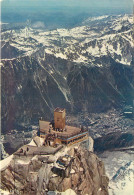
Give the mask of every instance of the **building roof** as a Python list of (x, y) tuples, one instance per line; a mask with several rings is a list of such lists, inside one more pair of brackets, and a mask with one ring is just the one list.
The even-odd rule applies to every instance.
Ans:
[[(66, 130), (60, 131), (58, 131), (51, 129), (51, 133), (54, 134), (55, 134), (60, 137), (63, 137), (68, 138), (78, 134), (82, 133), (81, 130), (82, 129), (77, 127), (71, 126), (66, 125)], [(43, 123), (40, 123), (40, 132), (44, 134), (45, 132), (45, 134), (49, 134), (49, 122), (45, 121), (40, 121)]]

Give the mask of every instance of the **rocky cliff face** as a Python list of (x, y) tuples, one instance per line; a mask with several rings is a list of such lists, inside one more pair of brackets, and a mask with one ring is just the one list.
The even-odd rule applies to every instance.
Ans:
[[(11, 60), (3, 61), (2, 74), (2, 130), (5, 132), (20, 125), (23, 126), (32, 123), (37, 123), (39, 118), (41, 116), (47, 119), (53, 118), (52, 115), (54, 107), (65, 107), (69, 112), (78, 113), (79, 111), (96, 112), (105, 111), (111, 107), (121, 107), (122, 102), (126, 101), (130, 103), (134, 97), (133, 96), (133, 67), (129, 67), (115, 62), (111, 57), (107, 58), (109, 66), (106, 68), (92, 67), (88, 67), (84, 65), (77, 66), (72, 62), (62, 59), (57, 58), (52, 55), (45, 54), (43, 49), (40, 53), (41, 57), (26, 56)], [(44, 111), (47, 110), (47, 113)]]
[[(86, 195), (84, 194), (93, 195), (107, 195), (108, 193), (107, 189), (109, 180), (105, 173), (105, 171), (103, 163), (94, 153), (87, 150), (81, 147), (73, 147), (64, 149), (53, 156), (49, 156), (43, 157), (35, 156), (30, 158), (13, 156), (10, 161), (6, 169), (1, 172), (2, 182), (2, 189), (7, 190), (14, 194), (28, 194), (33, 195), (48, 194), (52, 191), (56, 191), (63, 192), (71, 188), (77, 195)], [(61, 158), (66, 158), (64, 157), (68, 158), (67, 165), (65, 170), (63, 164), (57, 164)]]
[[(37, 122), (40, 116), (50, 120), (51, 115), (55, 107), (59, 106), (64, 107), (69, 107), (70, 104), (69, 101), (71, 97), (69, 97), (69, 89), (65, 80), (57, 70), (51, 65), (47, 61), (47, 60), (52, 58), (48, 57), (46, 61), (39, 57), (37, 59), (30, 56), (26, 56), (19, 59), (4, 61), (4, 66), (2, 69), (2, 100), (3, 104), (2, 109), (2, 114), (3, 128), (6, 130), (4, 131), (14, 128), (16, 124), (23, 125), (29, 124), (31, 122)], [(47, 110), (47, 113), (44, 111)], [(62, 61), (59, 63), (63, 63)], [(42, 52), (41, 53), (43, 56)]]

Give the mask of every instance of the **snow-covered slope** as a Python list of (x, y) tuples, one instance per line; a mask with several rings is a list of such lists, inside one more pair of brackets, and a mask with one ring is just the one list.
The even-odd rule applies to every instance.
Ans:
[(133, 195), (134, 193), (134, 164), (133, 155), (133, 151), (131, 152), (112, 151), (110, 152), (107, 151), (102, 154), (100, 154), (100, 157), (103, 161), (105, 165), (106, 171), (107, 174), (110, 180), (109, 185), (109, 195)]
[(112, 179), (110, 183), (109, 195), (133, 195), (134, 193), (134, 161), (131, 161), (129, 162), (124, 166), (119, 169)]
[(130, 65), (132, 61), (133, 43), (132, 31), (132, 27), (133, 21), (132, 16), (128, 15), (120, 16), (102, 16), (94, 18), (89, 18), (83, 22), (81, 26), (70, 29), (59, 29), (51, 31), (36, 30), (31, 28), (26, 28), (18, 30), (7, 31), (2, 33), (2, 40), (7, 43), (10, 39), (10, 47), (13, 47), (22, 52), (22, 55), (30, 55), (41, 47), (43, 46), (46, 48), (44, 52), (55, 55), (58, 58), (67, 59), (73, 61), (77, 63), (84, 63), (99, 66), (104, 66), (100, 61), (100, 63), (96, 62), (96, 58), (103, 56), (109, 55), (118, 62), (126, 65)]

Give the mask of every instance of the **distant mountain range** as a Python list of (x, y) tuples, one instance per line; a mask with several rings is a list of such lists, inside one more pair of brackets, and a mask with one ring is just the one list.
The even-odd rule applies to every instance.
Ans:
[(80, 26), (70, 29), (60, 29), (49, 31), (45, 31), (41, 29), (35, 29), (34, 26), (26, 26), (25, 28), (9, 29), (2, 32), (1, 50), (2, 64), (2, 130), (5, 132), (18, 126), (24, 126), (31, 123), (37, 123), (39, 117), (43, 117), (49, 120), (52, 116), (52, 112), (55, 107), (65, 107), (67, 111), (72, 113), (85, 112), (101, 112), (113, 107), (121, 107), (124, 102), (127, 104), (131, 104), (134, 97), (134, 88), (133, 75), (134, 71), (133, 67), (134, 63), (133, 33), (132, 29), (133, 19), (131, 15), (107, 16), (85, 19)]

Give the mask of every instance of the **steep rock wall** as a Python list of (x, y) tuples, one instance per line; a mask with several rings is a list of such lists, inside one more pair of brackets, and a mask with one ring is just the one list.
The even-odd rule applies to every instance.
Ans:
[(49, 120), (53, 117), (53, 109), (56, 107), (62, 107), (66, 108), (68, 112), (74, 113), (83, 112), (101, 112), (113, 107), (120, 107), (124, 101), (131, 103), (134, 98), (133, 75), (133, 67), (125, 66), (116, 62), (110, 57), (104, 57), (107, 59), (101, 59), (106, 63), (107, 61), (107, 67), (93, 67), (82, 64), (79, 66), (72, 62), (62, 59), (54, 57), (53, 55), (45, 54), (43, 48), (31, 56), (25, 56), (10, 60), (3, 61), (3, 65), (1, 70), (2, 76), (2, 131), (6, 132), (16, 127), (21, 126), (38, 123), (39, 116)]
[[(25, 157), (22, 158), (16, 157), (13, 158), (6, 169), (1, 172), (2, 180), (2, 186), (3, 190), (8, 190), (14, 194), (20, 194), (24, 195), (28, 194), (33, 195), (46, 194), (46, 189), (50, 191), (56, 191), (63, 192), (68, 189), (72, 189), (78, 195), (86, 195), (84, 194), (93, 195), (108, 195), (108, 183), (109, 181), (107, 176), (106, 176), (103, 162), (93, 153), (81, 147), (73, 147), (66, 150), (65, 148), (61, 153), (61, 157), (63, 153), (69, 155), (74, 160), (71, 160), (69, 166), (64, 170), (56, 167), (55, 164), (56, 155), (51, 157), (51, 161), (46, 161), (43, 163), (39, 160), (37, 156), (33, 157), (29, 159)], [(53, 158), (53, 163), (51, 162)]]

